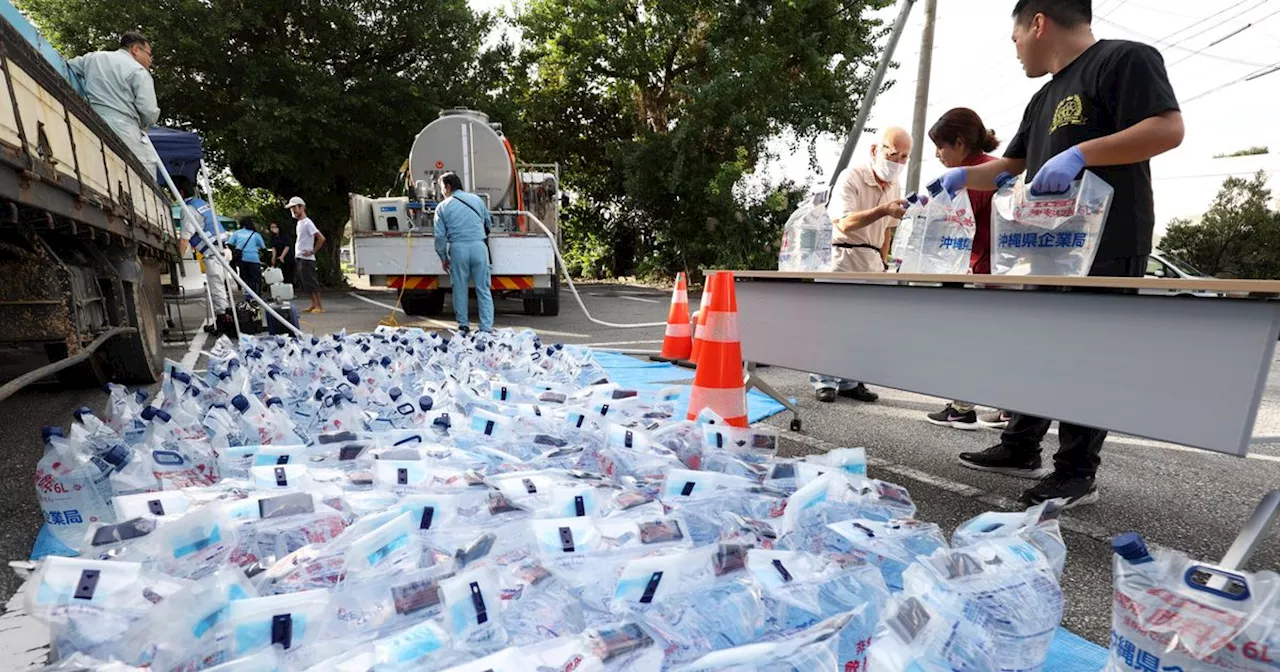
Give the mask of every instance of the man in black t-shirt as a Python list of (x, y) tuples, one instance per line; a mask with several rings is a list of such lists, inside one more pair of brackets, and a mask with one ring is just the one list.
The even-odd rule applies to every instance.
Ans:
[[(1053, 75), (1028, 104), (1018, 132), (1008, 146), (1002, 159), (979, 166), (955, 169), (943, 175), (943, 185), (953, 193), (963, 188), (992, 189), (1000, 173), (1028, 174), (1034, 195), (1065, 192), (1086, 167), (1114, 187), (1115, 195), (1090, 276), (1143, 277), (1155, 222), (1149, 159), (1179, 146), (1184, 134), (1183, 119), (1159, 52), (1150, 46), (1128, 41), (1094, 39), (1091, 0), (1018, 0), (1013, 12), (1015, 48), (1029, 78)], [(971, 468), (1029, 478), (1045, 478), (1021, 497), (1027, 505), (1064, 497), (1069, 507), (1098, 500), (1094, 480), (1106, 431), (1061, 422), (1060, 444), (1051, 473), (1041, 466), (1040, 445), (1052, 421), (1015, 413), (1002, 435), (1000, 444), (981, 452), (960, 454), (961, 463)]]

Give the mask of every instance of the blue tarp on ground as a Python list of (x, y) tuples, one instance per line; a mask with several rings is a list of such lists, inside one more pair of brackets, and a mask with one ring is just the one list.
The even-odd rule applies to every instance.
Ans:
[[(691, 381), (695, 372), (667, 363), (641, 360), (618, 353), (595, 351), (595, 359), (608, 372), (610, 380), (625, 387), (643, 390), (653, 390), (682, 381)], [(748, 421), (755, 423), (785, 410), (783, 405), (757, 390), (751, 390), (747, 396)], [(677, 406), (678, 416), (687, 414), (690, 390), (687, 383)]]
[(171, 176), (176, 177), (182, 174), (194, 183), (202, 161), (202, 141), (197, 133), (161, 127), (152, 127), (148, 132), (148, 136)]

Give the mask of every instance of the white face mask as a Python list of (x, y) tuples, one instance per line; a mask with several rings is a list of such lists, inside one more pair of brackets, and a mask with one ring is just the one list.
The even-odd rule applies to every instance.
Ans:
[(888, 161), (881, 152), (878, 152), (873, 164), (873, 169), (876, 174), (883, 182), (891, 184), (895, 182), (905, 165), (905, 164)]

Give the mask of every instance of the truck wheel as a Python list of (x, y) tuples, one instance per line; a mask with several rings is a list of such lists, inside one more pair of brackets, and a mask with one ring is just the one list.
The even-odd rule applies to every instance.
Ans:
[(163, 307), (158, 276), (153, 283), (149, 272), (145, 272), (141, 282), (123, 282), (128, 324), (137, 328), (138, 333), (118, 336), (105, 343), (99, 350), (110, 367), (112, 378), (119, 382), (133, 384), (149, 384), (158, 380), (163, 369), (163, 352), (161, 346), (163, 315)]
[(560, 311), (560, 277), (558, 273), (552, 277), (552, 287), (542, 300), (542, 309), (541, 314), (545, 316), (558, 316)]
[(560, 301), (558, 295), (553, 295), (545, 298), (541, 301), (542, 306), (541, 313), (544, 316), (558, 316), (560, 311)]
[(415, 291), (413, 292), (406, 292), (401, 301), (402, 307), (408, 315), (419, 316), (437, 316), (443, 312), (444, 304), (444, 291)]
[(523, 314), (530, 316), (535, 316), (543, 314), (543, 299), (535, 298), (527, 298), (523, 300)]

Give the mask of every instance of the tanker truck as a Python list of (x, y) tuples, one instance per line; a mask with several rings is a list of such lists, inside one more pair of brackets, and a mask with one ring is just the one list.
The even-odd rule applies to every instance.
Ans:
[(438, 178), (447, 171), (460, 176), (465, 190), (481, 197), (494, 215), (489, 244), (492, 267), (491, 288), (496, 299), (504, 297), (522, 300), (524, 314), (553, 316), (559, 313), (559, 278), (554, 248), (559, 242), (558, 212), (563, 205), (558, 164), (520, 164), (500, 125), (481, 112), (462, 108), (446, 109), (417, 135), (402, 175), (407, 196), (376, 198), (350, 194), (354, 265), (358, 275), (368, 276), (371, 286), (400, 290), (402, 309), (409, 315), (432, 316), (443, 312), (446, 293), (469, 289), (453, 287), (434, 249), (434, 210), (442, 197)]

